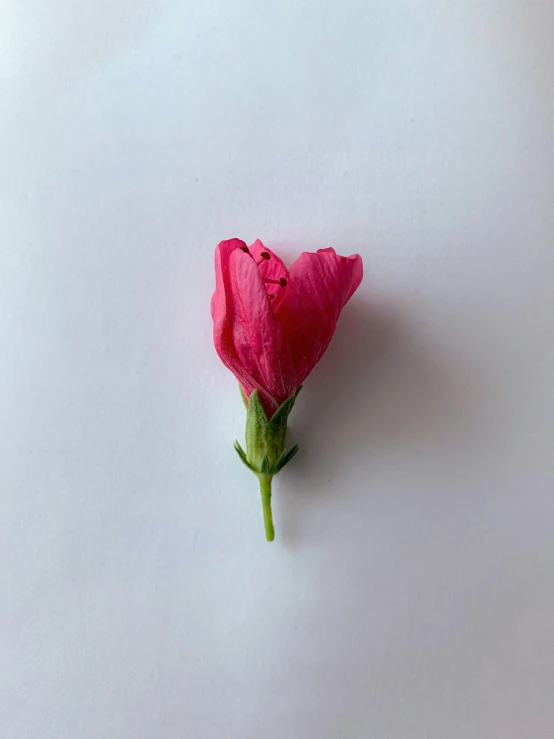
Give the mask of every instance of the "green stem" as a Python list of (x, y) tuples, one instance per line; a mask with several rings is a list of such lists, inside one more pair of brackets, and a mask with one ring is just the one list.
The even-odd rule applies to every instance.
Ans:
[(259, 475), (260, 484), (260, 488), (262, 499), (264, 522), (267, 541), (273, 541), (275, 537), (272, 515), (271, 504), (271, 492), (272, 477), (267, 475)]

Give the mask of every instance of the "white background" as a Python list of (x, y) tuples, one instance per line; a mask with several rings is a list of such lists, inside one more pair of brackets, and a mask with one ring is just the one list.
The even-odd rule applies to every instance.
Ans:
[[(391, 0), (171, 1), (141, 0), (4, 0), (0, 10), (1, 153), (0, 168), (1, 605), (0, 735), (5, 739), (550, 739), (554, 731), (554, 3), (540, 0)], [(290, 263), (301, 251), (333, 245), (342, 254), (362, 253), (367, 278), (344, 312), (329, 352), (307, 382), (293, 414), (290, 438), (302, 451), (274, 483), (275, 544), (265, 543), (256, 479), (240, 464), (231, 443), (243, 434), (244, 415), (236, 383), (212, 350), (210, 307), (215, 243), (232, 236), (264, 240)]]

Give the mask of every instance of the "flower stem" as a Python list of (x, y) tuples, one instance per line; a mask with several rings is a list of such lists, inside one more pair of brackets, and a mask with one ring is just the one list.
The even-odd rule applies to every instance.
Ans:
[(272, 477), (268, 475), (259, 475), (260, 484), (260, 488), (262, 499), (264, 522), (267, 541), (273, 541), (275, 537), (272, 515), (271, 504), (271, 492)]

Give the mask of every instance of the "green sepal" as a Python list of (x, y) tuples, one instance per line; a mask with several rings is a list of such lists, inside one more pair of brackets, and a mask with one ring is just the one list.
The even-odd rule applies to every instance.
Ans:
[(234, 441), (234, 447), (238, 455), (241, 460), (249, 469), (255, 473), (259, 472), (250, 464), (247, 459), (246, 454), (237, 440)]
[(293, 396), (285, 401), (272, 416), (269, 422), (270, 428), (273, 435), (282, 435), (286, 432), (288, 417), (294, 405), (297, 396)]
[(246, 410), (248, 410), (248, 399), (243, 389), (242, 385), (239, 384), (239, 388), (241, 395), (242, 400)]
[(282, 469), (284, 459), (287, 455), (287, 451), (286, 448), (285, 448), (277, 460), (275, 464), (272, 468), (270, 472), (270, 474), (274, 475)]
[(281, 471), (293, 458), (299, 450), (298, 443), (288, 451), (285, 449), (279, 458), (274, 466), (271, 470), (270, 474), (274, 475)]
[[(295, 394), (285, 401), (282, 404), (273, 415), (269, 421), (269, 432), (274, 439), (279, 439), (282, 444), (281, 448), (284, 452), (284, 445), (287, 428), (288, 418), (291, 411), (294, 406), (297, 397), (302, 387), (300, 387)], [(277, 459), (273, 466), (274, 468), (277, 463)]]
[(246, 429), (245, 435), (246, 439), (247, 460), (258, 470), (260, 471), (264, 456), (267, 454), (267, 446), (266, 442), (268, 422), (267, 416), (260, 400), (257, 390), (254, 390), (250, 396), (247, 412)]
[[(285, 440), (288, 417), (294, 405), (300, 388), (296, 393), (285, 401), (269, 419), (262, 405), (258, 391), (254, 389), (247, 403), (246, 440), (246, 452), (243, 459), (242, 454), (237, 450), (242, 460), (246, 459), (249, 468), (257, 474), (270, 475), (277, 474), (294, 455), (298, 448), (287, 453), (285, 446)], [(245, 396), (241, 387), (241, 393), (244, 402)]]

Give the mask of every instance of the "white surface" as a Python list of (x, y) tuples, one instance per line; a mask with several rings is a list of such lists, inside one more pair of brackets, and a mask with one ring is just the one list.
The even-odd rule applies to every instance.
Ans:
[[(204, 2), (7, 0), (0, 11), (2, 117), (1, 218), (1, 630), (2, 650), (0, 736), (7, 739), (471, 739), (551, 739), (554, 725), (554, 210), (554, 111), (552, 91), (554, 4), (538, 1), (394, 2)], [(209, 311), (214, 244), (231, 236), (261, 238), (291, 261), (302, 250), (334, 245), (340, 253), (361, 252), (368, 277), (346, 310), (328, 354), (308, 381), (293, 415), (291, 439), (302, 446), (298, 460), (275, 481), (276, 543), (265, 544), (256, 481), (237, 460), (231, 442), (243, 434), (243, 413), (236, 384), (213, 352)]]

